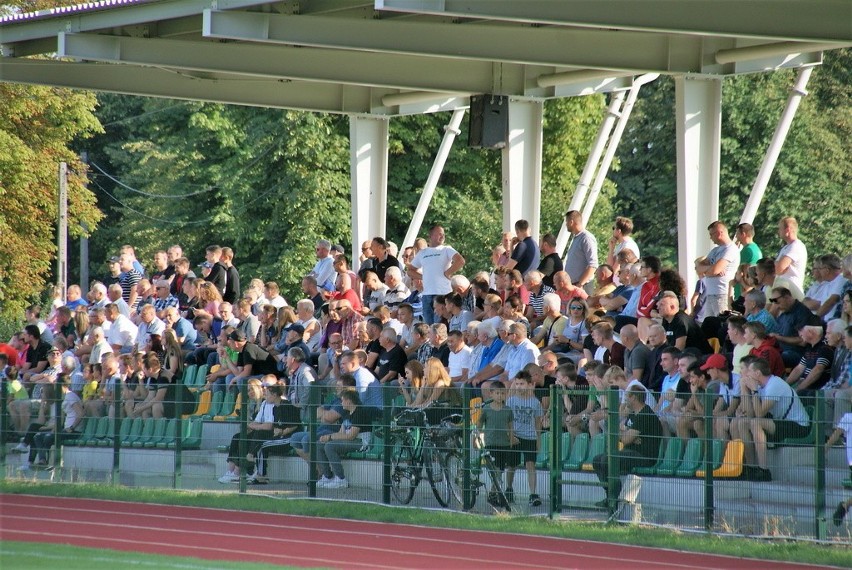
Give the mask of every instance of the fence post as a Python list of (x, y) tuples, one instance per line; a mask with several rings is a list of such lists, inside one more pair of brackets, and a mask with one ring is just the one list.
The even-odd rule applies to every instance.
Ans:
[(249, 378), (242, 378), (238, 383), (241, 404), (239, 417), (240, 427), (239, 454), (239, 461), (238, 465), (240, 470), (239, 489), (239, 494), (245, 494), (247, 486), (246, 480), (247, 476), (247, 435), (248, 431), (247, 427), (248, 419), (248, 384)]
[(384, 433), (384, 444), (382, 452), (383, 467), (382, 474), (382, 500), (383, 504), (390, 504), (391, 500), (391, 453), (392, 449), (391, 440), (391, 427), (392, 409), (394, 398), (391, 391), (388, 386), (383, 386), (382, 393), (383, 402), (382, 413), (382, 425)]
[[(183, 409), (183, 393), (178, 384), (175, 391), (176, 404), (175, 402), (176, 418), (175, 443), (174, 470), (174, 488), (178, 489), (182, 487), (182, 463), (183, 441), (184, 428)], [(180, 382), (181, 378), (173, 379), (176, 382)], [(202, 421), (199, 417), (198, 421)]]
[(715, 508), (714, 493), (713, 472), (714, 468), (713, 461), (713, 442), (714, 438), (713, 423), (713, 398), (711, 393), (705, 390), (703, 395), (704, 421), (703, 462), (704, 470), (704, 526), (706, 531), (710, 531), (714, 528)]
[[(116, 485), (120, 483), (120, 448), (121, 444), (120, 437), (120, 419), (123, 411), (122, 392), (124, 384), (123, 380), (119, 379), (113, 387), (113, 392), (112, 397), (114, 409), (112, 428), (113, 452), (113, 456), (111, 478), (111, 484)], [(86, 420), (91, 421), (93, 417)]]
[(64, 395), (62, 389), (63, 383), (61, 379), (54, 383), (53, 397), (54, 413), (54, 443), (53, 466), (53, 475), (54, 477), (61, 464), (61, 453), (60, 449), (61, 437), (61, 432), (63, 431), (64, 421), (62, 414), (62, 400)]
[(826, 483), (825, 478), (826, 460), (824, 443), (826, 439), (825, 434), (825, 402), (823, 390), (817, 390), (815, 403), (814, 416), (811, 421), (815, 422), (815, 440), (813, 444), (814, 462), (815, 467), (814, 504), (815, 511), (814, 529), (815, 537), (820, 540), (826, 540), (827, 533), (825, 513), (826, 499)]
[(317, 448), (318, 444), (317, 431), (317, 410), (320, 399), (320, 387), (312, 383), (309, 390), (308, 414), (309, 446), (309, 458), (308, 491), (310, 497), (315, 498), (317, 494), (317, 475)]
[(550, 484), (550, 506), (548, 516), (552, 519), (555, 512), (561, 511), (561, 497), (562, 491), (560, 481), (562, 477), (562, 465), (561, 448), (562, 430), (563, 400), (564, 386), (557, 390), (556, 385), (551, 385), (550, 390), (550, 421), (551, 445), (549, 466)]
[(465, 384), (463, 390), (464, 395), (463, 400), (464, 405), (462, 410), (463, 424), (462, 441), (463, 477), (463, 489), (462, 487), (463, 507), (466, 505), (471, 505), (471, 425), (471, 414), (470, 405), (472, 392), (470, 384)]
[[(614, 513), (618, 496), (613, 497), (613, 491), (620, 476), (620, 463), (618, 455), (619, 431), (619, 426), (620, 422), (619, 411), (619, 389), (611, 387), (608, 391), (607, 396), (608, 415), (607, 422), (605, 452), (607, 456), (607, 472), (606, 493), (607, 507), (610, 514)], [(595, 458), (590, 458), (593, 462)]]
[(10, 439), (10, 433), (7, 415), (7, 403), (8, 385), (9, 381), (7, 376), (5, 370), (0, 370), (0, 469), (2, 469), (2, 479), (5, 480), (6, 476), (6, 446)]

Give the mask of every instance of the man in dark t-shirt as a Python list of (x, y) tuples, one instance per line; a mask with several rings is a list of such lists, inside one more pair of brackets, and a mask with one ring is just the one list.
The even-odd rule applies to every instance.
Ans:
[(695, 348), (703, 354), (709, 354), (713, 352), (701, 328), (694, 319), (680, 310), (678, 297), (673, 293), (666, 290), (658, 302), (657, 310), (662, 318), (662, 325), (666, 333), (667, 343), (682, 351), (686, 348)]
[(230, 390), (238, 391), (242, 383), (253, 377), (259, 377), (264, 375), (277, 373), (277, 366), (274, 357), (268, 352), (254, 343), (247, 342), (243, 331), (235, 330), (228, 335), (228, 344), (231, 349), (239, 353), (236, 364), (226, 363), (231, 369), (225, 380), (225, 386)]
[(538, 267), (540, 260), (540, 253), (538, 245), (530, 235), (529, 222), (523, 219), (516, 221), (515, 226), (516, 237), (517, 243), (513, 246), (510, 262), (505, 266), (509, 269), (515, 269), (525, 276), (528, 271)]
[(390, 382), (404, 376), (405, 372), (405, 365), (408, 359), (404, 349), (401, 348), (397, 342), (397, 335), (393, 328), (388, 327), (384, 329), (380, 335), (379, 340), (384, 351), (379, 355), (375, 371), (377, 377), (381, 383), (385, 383)]
[[(630, 388), (625, 395), (625, 403), (630, 410), (620, 434), (620, 441), (624, 446), (616, 454), (619, 476), (630, 473), (636, 467), (653, 465), (657, 460), (660, 446), (663, 436), (663, 430), (659, 418), (645, 402), (646, 394), (644, 388), (637, 385)], [(600, 481), (606, 485), (608, 478), (608, 459), (605, 453), (594, 457), (593, 462), (594, 470)], [(617, 500), (621, 490), (621, 482), (619, 478), (607, 496)], [(607, 498), (596, 505), (602, 507), (607, 506)]]
[(563, 270), (563, 263), (556, 249), (557, 244), (556, 237), (549, 233), (541, 237), (540, 249), (540, 253), (542, 257), (538, 269), (543, 275), (543, 283), (548, 286), (554, 288), (553, 277), (555, 273)]

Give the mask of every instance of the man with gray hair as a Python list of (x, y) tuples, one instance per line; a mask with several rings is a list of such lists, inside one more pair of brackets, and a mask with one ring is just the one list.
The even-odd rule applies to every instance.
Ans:
[(314, 371), (306, 362), (308, 357), (301, 348), (296, 347), (288, 350), (286, 361), (286, 367), (289, 378), (287, 396), (290, 403), (300, 410), (300, 418), (304, 425), (309, 422), (310, 411), (309, 402), (311, 385), (316, 381), (316, 375)]
[(330, 254), (331, 244), (328, 240), (322, 239), (316, 242), (316, 255), (317, 261), (309, 274), (316, 278), (319, 287), (328, 291), (334, 291), (334, 282), (335, 272), (333, 264), (335, 258)]
[(539, 350), (527, 337), (527, 327), (522, 323), (516, 323), (510, 324), (508, 335), (508, 342), (513, 348), (510, 352), (503, 372), (498, 379), (508, 384), (527, 364), (536, 363), (540, 354)]
[(830, 369), (834, 356), (834, 348), (827, 345), (824, 338), (823, 328), (818, 325), (807, 325), (800, 328), (799, 335), (804, 343), (804, 351), (798, 365), (791, 371), (786, 380), (788, 384), (792, 386), (800, 396), (812, 395), (830, 380), (831, 373)]
[(388, 289), (384, 293), (383, 304), (391, 309), (391, 313), (395, 318), (398, 307), (410, 296), (411, 292), (404, 284), (402, 278), (402, 272), (398, 266), (391, 266), (386, 269), (384, 282)]
[(543, 274), (536, 270), (530, 270), (524, 278), (524, 283), (530, 294), (529, 301), (526, 310), (526, 316), (532, 329), (540, 325), (544, 319), (543, 299), (545, 295), (556, 292), (553, 288), (543, 283)]
[(476, 292), (469, 279), (463, 275), (458, 274), (453, 276), (451, 279), (451, 284), (452, 292), (458, 295), (462, 298), (462, 309), (465, 311), (469, 311), (475, 314), (477, 307), (477, 303)]
[(122, 287), (118, 284), (111, 284), (108, 289), (107, 295), (111, 303), (115, 304), (119, 312), (124, 316), (129, 318), (131, 314), (130, 308), (126, 301), (123, 299), (122, 292)]
[(766, 296), (764, 292), (757, 287), (745, 294), (744, 301), (745, 311), (745, 315), (747, 322), (760, 322), (764, 327), (767, 334), (775, 332), (777, 328), (777, 323), (774, 316), (766, 309)]
[(89, 309), (90, 313), (96, 309), (105, 307), (109, 300), (107, 296), (107, 287), (102, 283), (98, 281), (93, 283), (87, 296), (90, 302)]

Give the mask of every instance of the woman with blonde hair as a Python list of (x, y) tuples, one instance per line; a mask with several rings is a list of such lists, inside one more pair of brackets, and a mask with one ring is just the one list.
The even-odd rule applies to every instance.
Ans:
[(195, 310), (195, 315), (202, 314), (206, 314), (212, 318), (218, 316), (219, 312), (219, 306), (223, 301), (222, 295), (213, 283), (201, 280), (195, 283), (197, 288), (199, 301), (202, 308)]
[(448, 372), (439, 359), (432, 357), (427, 360), (424, 369), (423, 384), (411, 406), (424, 408), (436, 404), (440, 407), (428, 414), (430, 423), (434, 424), (439, 422), (441, 418), (454, 413), (461, 405), (461, 398), (459, 392), (453, 387)]
[(163, 375), (174, 381), (181, 378), (184, 367), (184, 360), (181, 346), (173, 329), (166, 329), (163, 334), (163, 345), (165, 349), (163, 363)]
[(77, 335), (76, 343), (76, 347), (82, 346), (88, 338), (90, 333), (90, 321), (88, 312), (83, 307), (82, 310), (76, 310), (73, 315), (74, 329)]
[(407, 406), (412, 406), (418, 396), (424, 384), (424, 369), (421, 363), (416, 360), (409, 360), (405, 366), (405, 379), (400, 385), (400, 392), (403, 396)]

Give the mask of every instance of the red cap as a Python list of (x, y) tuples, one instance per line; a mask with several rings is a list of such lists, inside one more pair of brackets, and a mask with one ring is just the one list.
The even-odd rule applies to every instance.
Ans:
[(707, 359), (703, 365), (699, 368), (703, 371), (706, 371), (710, 369), (719, 369), (726, 370), (728, 366), (727, 360), (725, 356), (721, 354), (711, 354)]

